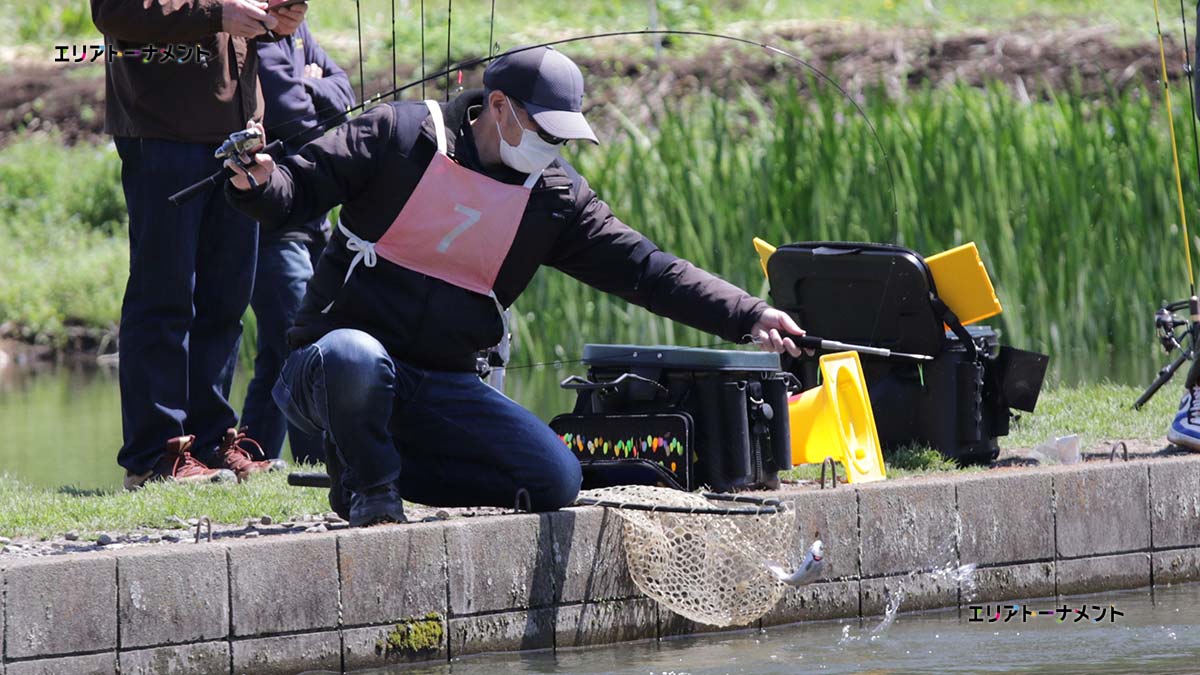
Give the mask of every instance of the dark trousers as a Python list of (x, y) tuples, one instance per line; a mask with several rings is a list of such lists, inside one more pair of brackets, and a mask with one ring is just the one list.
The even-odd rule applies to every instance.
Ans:
[(269, 458), (280, 457), (285, 434), (290, 440), (293, 460), (319, 464), (325, 460), (321, 436), (307, 433), (286, 421), (282, 412), (272, 399), (271, 390), (289, 353), (286, 332), (293, 322), (320, 254), (320, 247), (296, 241), (260, 242), (255, 283), (251, 303), (257, 322), (257, 349), (253, 377), (249, 384), (242, 417), (247, 433), (259, 443)]
[(119, 371), (124, 443), (118, 455), (119, 465), (141, 474), (155, 466), (169, 437), (195, 434), (194, 456), (209, 464), (215, 464), (218, 443), (226, 428), (236, 426), (237, 416), (228, 401), (241, 333), (241, 318), (250, 300), (257, 252), (257, 222), (229, 206), (219, 185), (181, 206), (172, 205), (166, 197), (220, 169), (220, 163), (212, 157), (216, 146), (150, 139), (116, 138), (115, 143), (122, 161), (122, 180), (129, 218), (130, 272), (120, 316)]
[(327, 432), (343, 468), (343, 486), (357, 492), (395, 480), (404, 499), (433, 506), (515, 506), (519, 489), (527, 490), (532, 510), (555, 510), (573, 502), (581, 486), (580, 464), (551, 429), (530, 412), (481, 380), (475, 373), (425, 370), (391, 358), (377, 339), (360, 330), (342, 329), (330, 332), (315, 343), (290, 354), (273, 395), (290, 420), (310, 433)]

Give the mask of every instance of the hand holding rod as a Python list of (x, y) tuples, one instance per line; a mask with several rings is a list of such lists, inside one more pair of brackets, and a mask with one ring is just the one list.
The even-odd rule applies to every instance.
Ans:
[[(221, 170), (182, 190), (172, 195), (168, 199), (171, 203), (177, 206), (187, 202), (201, 192), (223, 182), (234, 175), (234, 171), (228, 167), (223, 166)], [(283, 153), (283, 141), (278, 139), (258, 151), (277, 157), (277, 153)]]

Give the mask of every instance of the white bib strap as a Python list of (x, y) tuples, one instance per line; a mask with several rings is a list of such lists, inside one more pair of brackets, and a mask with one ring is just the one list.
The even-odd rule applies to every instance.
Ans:
[(496, 295), (494, 289), (487, 294), (494, 302), (502, 322), (503, 329), (502, 336), (508, 336), (510, 328), (507, 315), (504, 307)]
[[(338, 229), (347, 239), (346, 249), (356, 254), (351, 261), (343, 281), (343, 287), (347, 283), (353, 272), (360, 262), (367, 268), (373, 268), (377, 262), (377, 256), (374, 243), (359, 238), (344, 226), (339, 220)], [(327, 314), (335, 302), (331, 301), (321, 312)]]
[(438, 152), (444, 155), (447, 155), (447, 141), (444, 120), (440, 104), (433, 100), (425, 100), (424, 102), (429, 110), (434, 126)]
[(534, 173), (529, 174), (526, 180), (523, 185), (526, 189), (532, 189), (540, 179), (545, 169), (538, 171)]

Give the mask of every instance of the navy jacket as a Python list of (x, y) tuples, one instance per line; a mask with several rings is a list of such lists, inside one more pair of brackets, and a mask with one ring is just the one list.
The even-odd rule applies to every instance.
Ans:
[[(686, 261), (659, 250), (651, 241), (619, 220), (568, 162), (558, 160), (545, 170), (534, 187), (511, 249), (500, 267), (494, 289), (500, 303), (511, 306), (542, 266), (553, 267), (594, 287), (701, 330), (741, 343), (767, 305), (761, 300)], [(264, 230), (287, 228), (342, 203), (341, 224), (366, 241), (377, 241), (390, 226), (414, 190), (436, 150), (432, 123), (423, 102), (380, 104), (279, 162), (275, 173), (256, 189), (241, 192), (226, 184), (226, 195), (234, 206), (258, 220)], [(380, 259), (374, 267), (359, 265), (343, 284), (353, 253), (346, 248), (346, 238), (339, 230), (324, 250), (288, 338), (293, 347), (311, 343), (334, 329), (355, 327), (376, 337), (393, 357), (431, 369), (471, 371), (475, 369), (475, 353), (500, 342), (503, 324), (492, 299)], [(527, 176), (506, 167), (486, 167), (480, 162), (470, 124), (471, 114), (483, 105), (483, 90), (465, 93), (444, 107), (450, 155), (461, 165), (505, 183), (520, 185)], [(329, 313), (321, 311), (334, 300)]]
[[(356, 103), (348, 76), (320, 47), (304, 22), (293, 35), (274, 42), (258, 43), (259, 75), (265, 105), (264, 124), (272, 138), (288, 139), (297, 134), (341, 120), (346, 109)], [(263, 239), (308, 240), (311, 233), (319, 231), (324, 221), (324, 213), (312, 222), (298, 224), (289, 229), (263, 234)], [(320, 66), (324, 72), (321, 79), (303, 77), (305, 66), (310, 63)], [(304, 143), (320, 133), (315, 131), (291, 143), (287, 149), (289, 154), (297, 152)]]

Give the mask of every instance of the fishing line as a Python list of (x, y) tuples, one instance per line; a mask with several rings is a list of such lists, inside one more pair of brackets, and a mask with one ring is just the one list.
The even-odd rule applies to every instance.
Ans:
[(425, 41), (425, 15), (424, 0), (420, 0), (420, 30), (421, 52), (421, 82), (422, 100), (426, 99), (426, 64)]
[[(396, 71), (396, 0), (391, 0), (391, 88), (395, 89), (397, 84)], [(397, 94), (391, 94), (391, 101), (395, 103)]]
[(495, 0), (491, 0), (491, 14), (489, 26), (489, 58), (493, 55), (495, 51), (494, 35), (495, 13)]
[(1161, 26), (1158, 0), (1153, 0), (1160, 53), (1160, 57), (1166, 108), (1169, 127), (1174, 167), (1174, 171), (1181, 224), (1184, 240), (1185, 257), (1191, 295), (1195, 295), (1195, 283), (1190, 248), (1190, 237), (1188, 231), (1180, 165), (1174, 123), (1169, 81), (1169, 75), (1166, 64), (1164, 38)]
[[(514, 54), (530, 50), (605, 38), (636, 36), (681, 36), (702, 37), (754, 46), (782, 57), (804, 68), (832, 87), (849, 103), (865, 124), (875, 144), (879, 149), (887, 174), (893, 208), (892, 218), (895, 231), (899, 231), (899, 210), (894, 171), (890, 156), (875, 126), (862, 106), (837, 81), (809, 62), (792, 53), (769, 44), (741, 37), (705, 31), (668, 29), (645, 29), (641, 30), (616, 31), (564, 38), (512, 49), (504, 54)], [(448, 102), (450, 74), (488, 63), (502, 55), (473, 58), (457, 64), (450, 64), (450, 20), (448, 15), (447, 44), (447, 67), (428, 76), (425, 69), (424, 40), (424, 0), (421, 0), (422, 76), (420, 80), (406, 83), (388, 92), (381, 92), (345, 110), (347, 118), (353, 112), (361, 110), (389, 96), (394, 96), (420, 84), (425, 97), (425, 83), (446, 77)], [(318, 133), (314, 138), (345, 123), (345, 119), (324, 129), (320, 127), (300, 132), (285, 139), (284, 146), (301, 137)], [(1182, 187), (1172, 123), (1172, 143), (1175, 154), (1176, 175), (1182, 216), (1183, 216)], [(558, 363), (568, 363), (573, 361), (553, 361), (509, 368), (513, 369)], [(1166, 70), (1161, 28), (1159, 34), (1164, 74)], [(1191, 276), (1190, 251), (1187, 251), (1189, 280)], [(452, 0), (448, 0), (448, 13), (452, 11)], [(318, 116), (333, 109), (329, 108), (318, 112)], [(1187, 237), (1186, 218), (1184, 220), (1185, 241)], [(713, 346), (738, 344), (727, 342)]]
[(451, 38), (452, 16), (452, 0), (448, 0), (447, 34), (446, 49), (446, 63), (447, 67), (445, 88), (446, 102), (450, 101), (451, 84), (450, 83), (450, 72), (449, 67), (451, 63)]
[[(1193, 64), (1191, 57), (1191, 50), (1187, 27), (1187, 20), (1183, 0), (1180, 0), (1181, 25), (1183, 29), (1185, 61), (1186, 65), (1191, 117), (1191, 125), (1193, 133), (1193, 143), (1198, 175), (1200, 175), (1200, 133), (1197, 128), (1197, 121)], [(1198, 2), (1198, 10), (1200, 10), (1200, 2)]]
[[(834, 88), (852, 107), (865, 123), (874, 142), (881, 152), (891, 193), (893, 225), (899, 232), (899, 210), (894, 171), (889, 154), (876, 128), (863, 108), (844, 88), (828, 75), (804, 59), (780, 48), (746, 38), (704, 31), (667, 29), (616, 31), (564, 38), (512, 49), (504, 54), (513, 54), (540, 48), (613, 37), (667, 35), (702, 37), (739, 43), (757, 47), (778, 55), (803, 67)], [(345, 110), (346, 115), (361, 110), (391, 95), (403, 92), (418, 85), (422, 85), (422, 96), (425, 97), (425, 84), (454, 73), (489, 63), (503, 54), (473, 58), (447, 67), (443, 70), (426, 76), (423, 53), (422, 58), (422, 78), (402, 85), (391, 91), (378, 93), (354, 106)], [(296, 133), (285, 140), (285, 144), (306, 135), (311, 134), (313, 130)], [(318, 116), (338, 110), (333, 106), (317, 111)], [(345, 119), (324, 129), (323, 133), (343, 124)], [(424, 12), (422, 0), (422, 36), (424, 33)], [(284, 127), (285, 122), (274, 126), (272, 130)], [(424, 41), (422, 37), (422, 50), (424, 53)]]
[(358, 50), (359, 60), (360, 82), (360, 100), (365, 100), (365, 79), (364, 72), (363, 51), (361, 12), (360, 0), (355, 0), (356, 7), (357, 27)]

